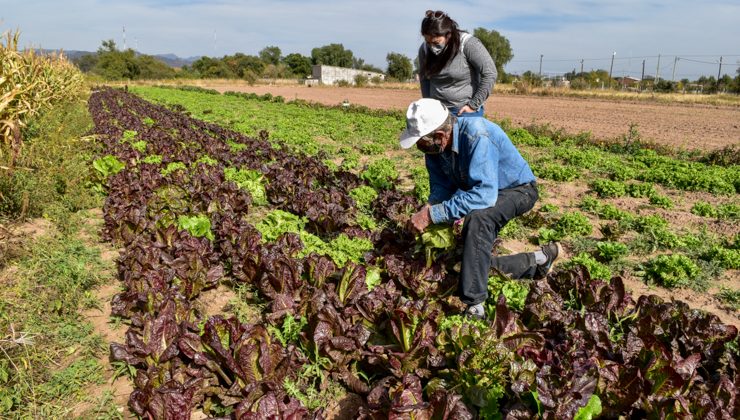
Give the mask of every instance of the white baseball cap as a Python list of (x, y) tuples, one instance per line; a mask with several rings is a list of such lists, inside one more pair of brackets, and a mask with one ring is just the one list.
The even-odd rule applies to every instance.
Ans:
[(449, 115), (448, 109), (438, 100), (429, 98), (423, 98), (411, 103), (408, 108), (406, 116), (406, 120), (407, 128), (400, 134), (400, 148), (407, 149), (411, 147), (422, 137), (430, 133), (441, 126), (446, 120)]

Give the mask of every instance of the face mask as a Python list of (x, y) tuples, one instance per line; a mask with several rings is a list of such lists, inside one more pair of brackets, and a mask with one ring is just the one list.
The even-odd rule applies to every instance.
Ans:
[(431, 52), (436, 55), (440, 55), (445, 49), (446, 48), (446, 44), (428, 44), (428, 46)]

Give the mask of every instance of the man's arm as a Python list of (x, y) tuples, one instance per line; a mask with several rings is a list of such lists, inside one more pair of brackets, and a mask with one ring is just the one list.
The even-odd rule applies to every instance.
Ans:
[(432, 223), (447, 223), (464, 217), (471, 211), (490, 207), (496, 204), (498, 193), (498, 150), (487, 137), (482, 136), (471, 143), (471, 159), (468, 172), (468, 182), (471, 187), (468, 191), (458, 190), (448, 199), (438, 204), (433, 205), (430, 212)]
[(442, 170), (439, 161), (440, 157), (436, 156), (425, 155), (425, 160), (427, 171), (429, 176), (430, 194), (427, 202), (430, 204), (437, 204), (449, 199), (453, 194), (455, 192), (456, 188)]

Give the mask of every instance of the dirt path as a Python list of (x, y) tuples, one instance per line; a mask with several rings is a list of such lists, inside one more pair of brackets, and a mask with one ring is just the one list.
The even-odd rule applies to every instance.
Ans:
[[(535, 96), (504, 95), (495, 93), (486, 103), (486, 114), (493, 119), (510, 119), (514, 125), (549, 124), (555, 128), (562, 128), (569, 133), (591, 132), (597, 139), (608, 139), (617, 138), (627, 133), (631, 124), (637, 124), (637, 128), (643, 139), (678, 148), (695, 149), (705, 151), (717, 149), (732, 144), (740, 144), (740, 107), (729, 107), (695, 104), (667, 104), (609, 100)], [(418, 98), (418, 90), (396, 89), (324, 87), (309, 87), (298, 85), (253, 86), (204, 81), (202, 86), (223, 92), (228, 90), (261, 94), (269, 93), (282, 96), (287, 100), (301, 99), (331, 105), (339, 104), (345, 99), (352, 103), (378, 109), (396, 109), (405, 110), (409, 103)]]
[[(114, 342), (125, 343), (126, 325), (115, 325), (111, 323), (111, 304), (113, 296), (120, 292), (120, 284), (115, 276), (116, 272), (114, 268), (108, 281), (97, 288), (92, 292), (101, 306), (83, 311), (82, 317), (93, 325), (94, 332), (102, 336), (107, 346)], [(124, 375), (115, 377), (115, 370), (109, 359), (107, 350), (98, 362), (104, 367), (105, 384), (90, 386), (88, 393), (93, 401), (98, 401), (104, 393), (109, 392), (120, 414), (126, 419), (133, 419), (137, 417), (129, 410), (127, 403), (130, 395), (133, 391), (132, 381)], [(101, 208), (86, 210), (86, 226), (80, 233), (80, 237), (88, 247), (99, 249), (102, 260), (115, 266), (115, 262), (120, 255), (120, 251), (113, 248), (110, 243), (102, 243), (97, 240), (97, 235), (103, 227), (103, 214)], [(82, 416), (92, 407), (88, 404), (80, 404), (75, 411), (75, 416)]]

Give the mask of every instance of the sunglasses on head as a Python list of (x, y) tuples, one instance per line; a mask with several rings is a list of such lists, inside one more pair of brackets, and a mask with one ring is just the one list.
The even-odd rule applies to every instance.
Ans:
[(441, 19), (445, 17), (446, 15), (445, 13), (439, 10), (435, 11), (431, 10), (427, 10), (425, 14), (426, 19), (427, 18), (436, 19)]

